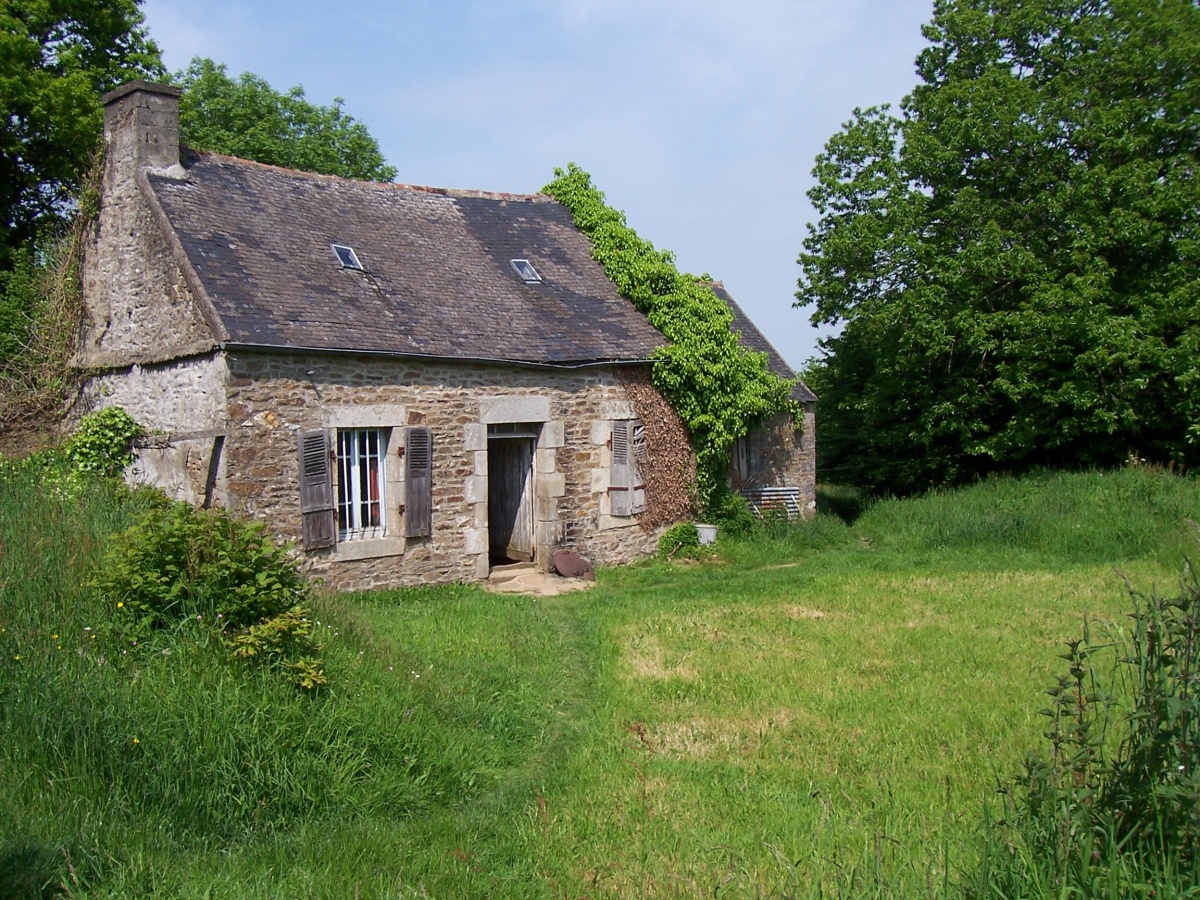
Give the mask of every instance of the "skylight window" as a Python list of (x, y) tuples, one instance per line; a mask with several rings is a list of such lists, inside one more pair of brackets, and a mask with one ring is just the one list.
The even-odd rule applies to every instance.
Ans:
[(352, 247), (343, 245), (331, 244), (331, 248), (344, 268), (361, 270), (364, 269)]
[(527, 259), (514, 259), (510, 261), (513, 268), (525, 283), (538, 283), (543, 280), (532, 264)]

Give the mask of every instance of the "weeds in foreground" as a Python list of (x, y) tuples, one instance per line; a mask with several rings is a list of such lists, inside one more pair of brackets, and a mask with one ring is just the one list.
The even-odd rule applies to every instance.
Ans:
[[(1050, 758), (1030, 757), (1023, 775), (1002, 789), (1004, 808), (999, 819), (987, 818), (981, 867), (964, 883), (966, 897), (1061, 896), (1096, 897), (1200, 897), (1200, 581), (1189, 565), (1178, 594), (1170, 598), (1129, 588), (1133, 603), (1131, 635), (1114, 628), (1100, 640), (1086, 627), (1081, 639), (1069, 642), (1063, 657), (1069, 669), (1048, 692)], [(1114, 652), (1111, 675), (1100, 673), (1098, 662)]]

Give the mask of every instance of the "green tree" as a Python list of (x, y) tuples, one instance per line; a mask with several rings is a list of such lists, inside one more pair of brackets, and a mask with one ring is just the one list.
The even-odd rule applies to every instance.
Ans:
[(89, 162), (98, 147), (102, 130), (101, 94), (132, 78), (160, 76), (163, 72), (157, 47), (146, 36), (138, 0), (0, 0), (0, 270), (10, 270), (17, 252), (61, 225)]
[(264, 79), (247, 72), (235, 79), (228, 76), (225, 66), (209, 60), (197, 58), (175, 78), (184, 91), (181, 101), (181, 129), (183, 142), (194, 147), (295, 169), (366, 180), (391, 181), (397, 176), (396, 168), (386, 164), (377, 143), (364, 125), (342, 111), (343, 99), (339, 98), (330, 106), (314, 105), (305, 99), (303, 88), (296, 86), (284, 93), (275, 92)]
[(810, 381), (822, 399), (822, 461), (828, 478), (891, 491), (912, 490), (992, 472), (1039, 465), (1109, 465), (1131, 454), (1192, 465), (1200, 461), (1200, 47), (1200, 4), (1188, 0), (937, 0), (917, 67), (920, 80), (896, 117), (885, 108), (858, 110), (818, 158), (810, 197), (820, 217), (803, 244), (798, 305), (812, 305), (814, 323), (836, 326)]

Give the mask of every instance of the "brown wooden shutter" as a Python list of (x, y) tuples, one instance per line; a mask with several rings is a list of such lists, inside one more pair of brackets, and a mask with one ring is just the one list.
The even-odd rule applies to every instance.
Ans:
[(429, 427), (408, 427), (406, 437), (406, 496), (405, 533), (407, 537), (426, 537), (432, 535), (432, 436)]
[(643, 512), (646, 507), (644, 484), (640, 469), (640, 465), (647, 452), (644, 424), (639, 420), (635, 419), (629, 422), (630, 447), (629, 454), (630, 482), (630, 514), (637, 514)]
[(631, 462), (629, 421), (617, 420), (612, 423), (610, 480), (609, 491), (611, 511), (612, 516), (628, 516), (632, 514), (632, 498), (630, 489), (633, 483)]
[(303, 524), (302, 535), (303, 548), (307, 550), (334, 546), (336, 537), (335, 507), (330, 460), (330, 448), (327, 433), (323, 431), (303, 432), (299, 435), (300, 499)]

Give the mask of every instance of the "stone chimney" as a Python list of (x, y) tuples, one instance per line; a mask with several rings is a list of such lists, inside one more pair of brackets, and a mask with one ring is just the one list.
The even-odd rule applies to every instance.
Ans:
[(179, 130), (179, 106), (180, 88), (136, 79), (102, 96), (105, 111), (104, 134), (108, 149), (109, 164), (116, 169), (152, 168), (164, 170), (180, 165)]

